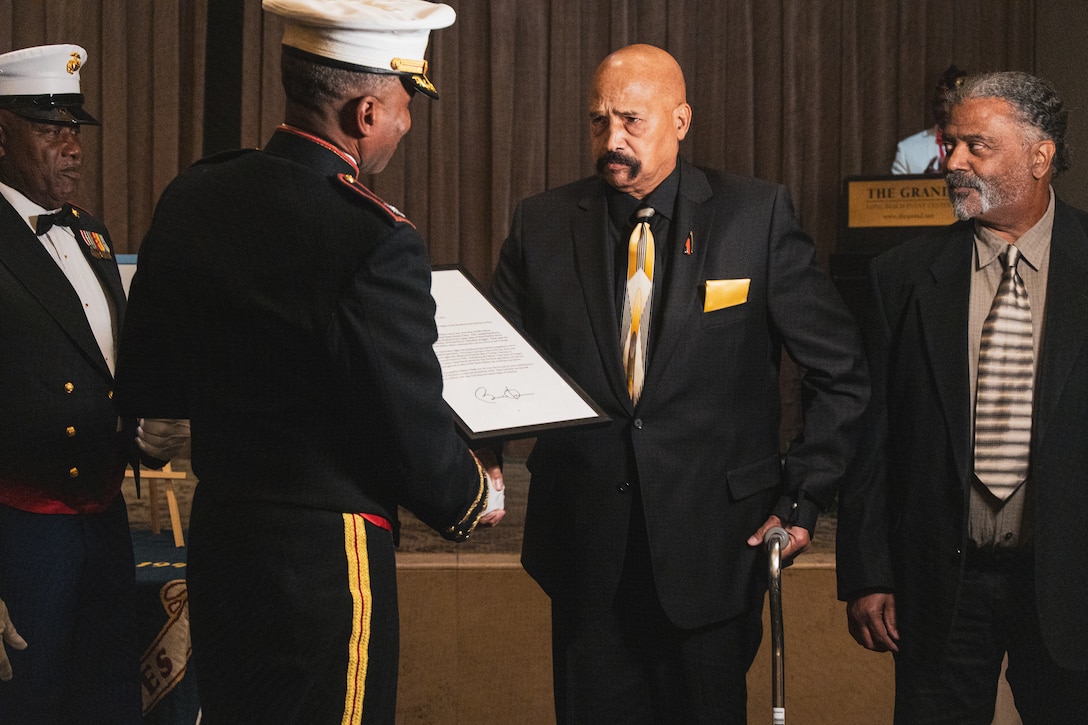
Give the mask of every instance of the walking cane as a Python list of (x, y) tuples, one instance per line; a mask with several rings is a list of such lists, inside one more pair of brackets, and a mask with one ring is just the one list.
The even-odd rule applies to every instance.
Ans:
[(772, 653), (772, 705), (773, 725), (785, 725), (785, 679), (784, 656), (784, 636), (781, 595), (781, 553), (790, 541), (788, 533), (782, 527), (774, 527), (766, 531), (763, 544), (767, 548), (769, 569), (768, 573)]

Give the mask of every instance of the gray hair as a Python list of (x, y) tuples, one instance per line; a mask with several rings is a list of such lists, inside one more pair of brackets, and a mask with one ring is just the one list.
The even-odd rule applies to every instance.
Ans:
[(400, 83), (400, 76), (393, 74), (373, 74), (327, 65), (295, 52), (289, 52), (285, 45), (281, 58), (281, 78), (286, 97), (291, 101), (307, 109), (318, 111), (331, 104), (351, 96), (380, 95), (392, 84)]
[(1007, 71), (986, 73), (968, 77), (959, 88), (952, 91), (949, 98), (950, 108), (969, 99), (984, 98), (998, 98), (1006, 101), (1015, 109), (1021, 123), (1035, 130), (1036, 136), (1033, 141), (1048, 139), (1054, 142), (1056, 149), (1052, 164), (1054, 177), (1070, 167), (1070, 151), (1065, 141), (1069, 113), (1051, 82), (1022, 72)]

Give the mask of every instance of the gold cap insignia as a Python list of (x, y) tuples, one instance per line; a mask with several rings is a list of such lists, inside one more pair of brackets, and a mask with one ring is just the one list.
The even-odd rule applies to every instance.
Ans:
[(429, 91), (432, 94), (437, 94), (437, 90), (431, 81), (426, 76), (420, 75), (411, 76), (421, 90)]
[(428, 64), (427, 60), (419, 60), (399, 58), (393, 58), (390, 63), (391, 69), (410, 78), (414, 88), (434, 98), (438, 97), (436, 88), (427, 76)]
[(79, 71), (82, 63), (80, 54), (77, 52), (72, 52), (66, 66), (67, 72), (70, 74), (74, 74)]

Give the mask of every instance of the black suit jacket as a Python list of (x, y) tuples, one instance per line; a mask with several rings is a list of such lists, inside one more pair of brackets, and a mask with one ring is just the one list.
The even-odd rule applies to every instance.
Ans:
[[(966, 547), (969, 484), (973, 466), (967, 325), (974, 225), (961, 222), (883, 254), (872, 264), (872, 316), (866, 326), (873, 381), (873, 457), (842, 494), (839, 516), (838, 567), (840, 598), (851, 599), (868, 590), (895, 591), (901, 651), (924, 657), (941, 656), (959, 586)], [(1088, 629), (1082, 622), (1088, 603), (1088, 531), (1081, 520), (1088, 498), (1088, 215), (1057, 201), (1048, 278), (1046, 317), (1036, 379), (1030, 481), (1034, 512), (1036, 586), (1041, 629), (1049, 651), (1061, 665), (1079, 670), (1088, 666)]]
[[(119, 491), (124, 459), (113, 400), (113, 377), (98, 346), (77, 295), (64, 274), (23, 219), (7, 201), (0, 196), (0, 349), (0, 481), (27, 492), (34, 491), (76, 507), (104, 498), (106, 504)], [(119, 330), (126, 300), (115, 258), (94, 258), (83, 242), (79, 245), (99, 279), (115, 313), (115, 325)], [(104, 233), (107, 246), (113, 249), (103, 225), (81, 209), (82, 226)]]
[(206, 501), (270, 503), (341, 512), (368, 512), (396, 522), (398, 504), (441, 532), (478, 513), (483, 502), (479, 472), (441, 397), (441, 370), (431, 347), (437, 336), (426, 249), (414, 226), (355, 180), (356, 168), (317, 138), (279, 130), (264, 150), (223, 154), (189, 168), (164, 191), (141, 249), (118, 359), (118, 388), (121, 407), (137, 416), (192, 419), (192, 466)]
[[(815, 265), (813, 245), (798, 226), (785, 187), (698, 169), (682, 161), (665, 294), (654, 302), (655, 325), (645, 383), (638, 405), (633, 406), (626, 388), (620, 352), (613, 249), (607, 242), (606, 184), (592, 177), (529, 199), (519, 204), (493, 279), (493, 294), (498, 306), (529, 334), (613, 419), (605, 426), (541, 434), (527, 465), (532, 472), (522, 562), (549, 595), (592, 607), (610, 603), (622, 571), (633, 486), (641, 488), (655, 580), (665, 611), (678, 626), (695, 627), (735, 615), (761, 597), (765, 576), (746, 540), (771, 513), (779, 497), (784, 517), (795, 500), (802, 500), (797, 515), (811, 528), (818, 507), (830, 504), (853, 453), (858, 419), (867, 401), (868, 384), (860, 341), (851, 317), (826, 275)], [(805, 368), (806, 426), (781, 466), (779, 446), (779, 369), (783, 345)], [(704, 312), (705, 281), (750, 279), (747, 301)], [(691, 254), (686, 254), (684, 240), (691, 234)]]

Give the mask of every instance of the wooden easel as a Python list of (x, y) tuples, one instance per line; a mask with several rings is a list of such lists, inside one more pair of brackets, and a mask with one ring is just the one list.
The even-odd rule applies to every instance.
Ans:
[[(185, 545), (182, 529), (180, 512), (173, 480), (183, 480), (187, 477), (187, 473), (173, 471), (168, 461), (161, 470), (153, 470), (140, 466), (141, 481), (146, 481), (149, 494), (149, 512), (151, 529), (154, 534), (160, 534), (162, 530), (159, 518), (159, 501), (158, 484), (165, 483), (167, 502), (171, 521), (171, 525), (175, 546), (180, 548)], [(133, 477), (132, 470), (127, 470), (126, 477)]]

